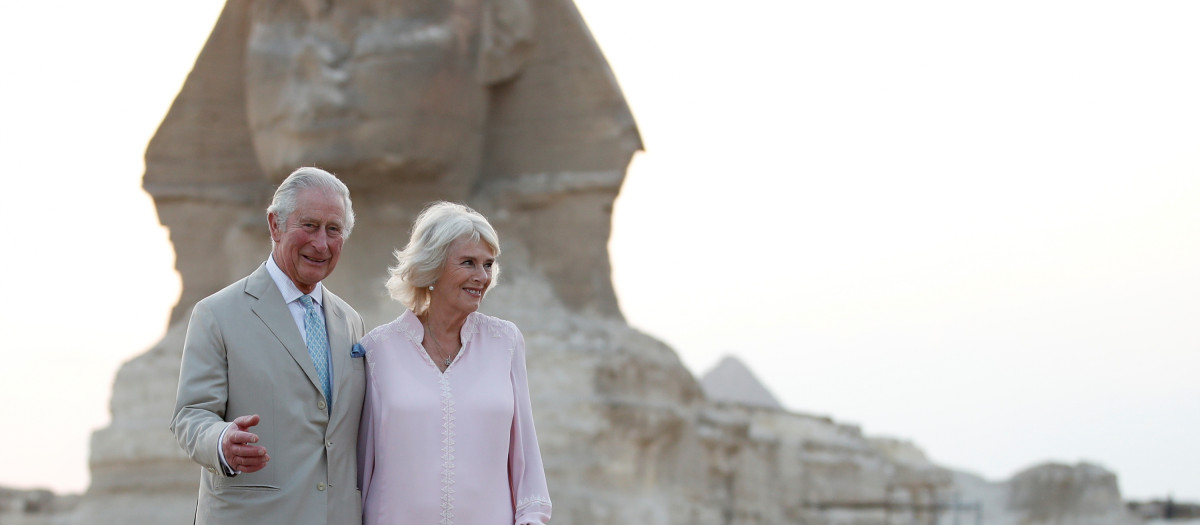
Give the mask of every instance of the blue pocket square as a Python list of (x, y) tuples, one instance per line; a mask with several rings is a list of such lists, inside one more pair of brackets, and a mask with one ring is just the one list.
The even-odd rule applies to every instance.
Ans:
[(363, 346), (359, 343), (355, 343), (352, 347), (351, 352), (351, 358), (361, 358), (365, 356), (365, 350)]

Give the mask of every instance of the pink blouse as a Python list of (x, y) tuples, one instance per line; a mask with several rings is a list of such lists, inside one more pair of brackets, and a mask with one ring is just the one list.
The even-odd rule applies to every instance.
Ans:
[(372, 330), (360, 341), (366, 352), (366, 392), (358, 443), (359, 472), (365, 525), (402, 524), (483, 525), (545, 524), (550, 519), (551, 505), (536, 436), (528, 389), (523, 336), (513, 323), (478, 313), (470, 313), (461, 331), (462, 349), (443, 374), (422, 347), (423, 326), (410, 309), (395, 320)]

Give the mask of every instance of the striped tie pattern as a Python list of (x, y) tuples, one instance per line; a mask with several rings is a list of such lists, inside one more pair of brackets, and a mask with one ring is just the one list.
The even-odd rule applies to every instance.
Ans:
[(332, 409), (332, 393), (330, 375), (329, 347), (327, 334), (323, 316), (317, 308), (312, 298), (308, 295), (303, 295), (299, 299), (306, 310), (304, 320), (306, 343), (309, 352), (324, 390), (324, 394), (327, 402), (327, 411)]

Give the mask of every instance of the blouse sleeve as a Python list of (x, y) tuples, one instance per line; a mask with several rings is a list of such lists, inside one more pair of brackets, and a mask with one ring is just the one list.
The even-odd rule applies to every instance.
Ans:
[(515, 407), (510, 439), (509, 466), (510, 485), (514, 502), (514, 525), (545, 525), (551, 517), (551, 503), (535, 430), (529, 393), (525, 356), (525, 344), (521, 332), (513, 324), (514, 340), (514, 350), (511, 357), (510, 375), (514, 396)]
[(361, 492), (362, 501), (365, 504), (373, 476), (375, 451), (374, 421), (376, 414), (378, 403), (376, 402), (377, 390), (374, 379), (372, 365), (373, 354), (368, 349), (364, 359), (366, 386), (357, 444), (358, 485)]

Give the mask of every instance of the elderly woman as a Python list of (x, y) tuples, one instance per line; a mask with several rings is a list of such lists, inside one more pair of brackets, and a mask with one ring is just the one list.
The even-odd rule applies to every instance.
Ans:
[(367, 363), (366, 397), (361, 420), (358, 452), (365, 524), (424, 524), (493, 525), (546, 524), (552, 511), (530, 407), (523, 336), (513, 323), (476, 312), (485, 294), (494, 284), (500, 270), (495, 261), (500, 252), (497, 235), (484, 216), (465, 206), (440, 201), (426, 208), (416, 220), (408, 246), (395, 253), (397, 262), (386, 285), (392, 297), (409, 308), (397, 319), (374, 329), (361, 340)]

